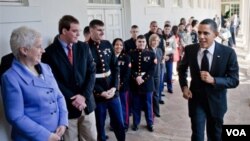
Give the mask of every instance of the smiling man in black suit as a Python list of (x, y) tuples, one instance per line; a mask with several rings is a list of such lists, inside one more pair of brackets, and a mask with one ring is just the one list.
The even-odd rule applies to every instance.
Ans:
[[(191, 120), (192, 136), (192, 141), (204, 141), (204, 136), (205, 124), (207, 131), (207, 136), (208, 140), (215, 141), (221, 141), (221, 137), (223, 121), (224, 116), (227, 110), (227, 101), (226, 96), (227, 92), (227, 88), (234, 88), (238, 86), (239, 82), (239, 70), (236, 53), (233, 49), (215, 42), (214, 40), (218, 34), (217, 30), (217, 26), (215, 22), (211, 19), (205, 19), (199, 24), (198, 31), (199, 43), (187, 46), (185, 50), (184, 56), (178, 68), (179, 76), (179, 81), (183, 94), (183, 98), (188, 99), (189, 115)], [(191, 80), (190, 86), (188, 89), (187, 73), (188, 67), (190, 68)]]

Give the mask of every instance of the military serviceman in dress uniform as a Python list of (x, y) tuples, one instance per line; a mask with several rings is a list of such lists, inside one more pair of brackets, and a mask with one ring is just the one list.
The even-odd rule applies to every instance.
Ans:
[(122, 106), (123, 117), (124, 121), (125, 131), (129, 130), (128, 129), (129, 123), (129, 84), (131, 68), (130, 58), (124, 51), (124, 44), (122, 39), (120, 38), (115, 38), (112, 44), (114, 48), (115, 53), (118, 59), (118, 64), (120, 68), (119, 83), (119, 90), (120, 98)]
[(101, 20), (94, 19), (89, 23), (91, 37), (88, 42), (96, 65), (96, 82), (94, 88), (94, 94), (96, 102), (97, 107), (95, 112), (96, 114), (96, 120), (98, 137), (98, 141), (106, 141), (105, 128), (105, 122), (107, 111), (108, 110), (110, 115), (111, 125), (113, 127), (115, 135), (118, 141), (125, 141), (125, 129), (124, 129), (122, 113), (121, 106), (118, 89), (118, 82), (119, 68), (117, 60), (112, 46), (110, 42), (106, 40), (103, 40), (104, 30), (104, 24)]
[(153, 132), (153, 118), (152, 99), (154, 87), (154, 82), (153, 78), (156, 64), (156, 58), (154, 52), (150, 51), (151, 50), (146, 49), (146, 40), (144, 36), (143, 35), (139, 35), (136, 41), (137, 49), (136, 49), (130, 53), (131, 57), (131, 69), (132, 81), (131, 90), (133, 93), (133, 125), (132, 130), (136, 131), (140, 122), (141, 117), (141, 113), (142, 107), (145, 111), (145, 115), (147, 124), (148, 131)]
[[(136, 41), (138, 34), (139, 36), (139, 30), (140, 32), (138, 25), (132, 25), (130, 30), (131, 38), (126, 40), (125, 42), (124, 40), (124, 46), (125, 44), (124, 49), (126, 54), (131, 55), (129, 54), (132, 50), (136, 49)], [(129, 115), (132, 115), (132, 110), (133, 112), (132, 106), (133, 108), (132, 103), (133, 96), (131, 91), (129, 91)]]
[(131, 38), (125, 41), (124, 44), (125, 45), (124, 49), (126, 53), (128, 53), (133, 50), (136, 49), (136, 39), (139, 33), (139, 27), (136, 25), (132, 25), (131, 28), (130, 32), (131, 34)]

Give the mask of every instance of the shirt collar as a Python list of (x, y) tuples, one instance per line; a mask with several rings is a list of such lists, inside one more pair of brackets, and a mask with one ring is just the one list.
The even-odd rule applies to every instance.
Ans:
[[(58, 39), (64, 49), (67, 49), (68, 44), (66, 42), (59, 38), (59, 37), (58, 35)], [(73, 46), (73, 44), (69, 44), (72, 46)]]
[(199, 53), (200, 55), (203, 54), (204, 50), (208, 50), (208, 53), (212, 55), (214, 54), (215, 47), (215, 43), (214, 41), (210, 47), (206, 49), (207, 48), (200, 48)]

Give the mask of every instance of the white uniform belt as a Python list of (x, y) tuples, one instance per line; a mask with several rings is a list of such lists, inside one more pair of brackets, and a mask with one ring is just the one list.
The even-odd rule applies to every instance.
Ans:
[(104, 78), (110, 76), (111, 72), (110, 70), (107, 72), (103, 73), (99, 73), (94, 76), (97, 78)]
[(145, 72), (136, 72), (137, 75), (141, 76), (145, 75)]

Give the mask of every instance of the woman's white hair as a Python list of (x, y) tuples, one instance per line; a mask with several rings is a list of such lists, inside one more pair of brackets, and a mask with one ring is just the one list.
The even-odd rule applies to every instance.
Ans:
[(20, 54), (19, 53), (19, 48), (23, 47), (26, 48), (30, 48), (35, 44), (36, 40), (36, 39), (41, 38), (41, 34), (35, 30), (31, 28), (29, 28), (25, 26), (22, 26), (18, 28), (13, 30), (10, 39), (10, 44), (13, 55), (14, 55), (17, 59)]

